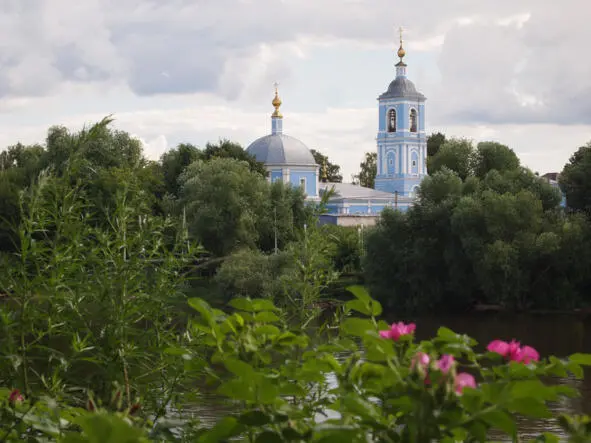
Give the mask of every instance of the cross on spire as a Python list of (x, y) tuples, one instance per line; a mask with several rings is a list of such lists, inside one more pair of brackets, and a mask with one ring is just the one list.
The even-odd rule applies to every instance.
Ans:
[(403, 47), (403, 28), (401, 27), (399, 27), (399, 38), (400, 44), (397, 54), (400, 59), (400, 63), (403, 63), (402, 60), (406, 53)]

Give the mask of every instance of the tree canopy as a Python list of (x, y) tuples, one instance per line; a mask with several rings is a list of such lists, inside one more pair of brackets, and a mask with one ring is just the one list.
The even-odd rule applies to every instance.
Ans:
[(466, 140), (449, 140), (433, 158), (437, 170), (424, 179), (420, 187), (418, 203), (404, 214), (386, 210), (377, 226), (366, 238), (365, 276), (375, 294), (384, 304), (411, 311), (428, 311), (448, 309), (469, 309), (477, 304), (489, 304), (515, 309), (545, 308), (556, 309), (577, 301), (571, 294), (584, 294), (588, 284), (586, 275), (591, 265), (591, 229), (578, 218), (564, 218), (558, 209), (560, 196), (556, 189), (519, 164), (511, 149), (495, 143), (480, 143), (475, 151)]
[(377, 174), (377, 152), (365, 153), (364, 161), (360, 163), (360, 169), (359, 173), (355, 177), (355, 178), (361, 186), (371, 188), (373, 189), (375, 185), (375, 178)]
[(329, 158), (318, 151), (311, 149), (310, 151), (314, 157), (316, 164), (320, 165), (319, 176), (320, 180), (323, 180), (325, 176), (328, 182), (334, 182), (338, 183), (342, 182), (343, 177), (340, 172), (340, 166), (332, 163), (327, 159)]
[(582, 211), (591, 216), (591, 141), (584, 146), (580, 147), (570, 158), (558, 178), (559, 183), (562, 190), (565, 194), (568, 208), (577, 211)]

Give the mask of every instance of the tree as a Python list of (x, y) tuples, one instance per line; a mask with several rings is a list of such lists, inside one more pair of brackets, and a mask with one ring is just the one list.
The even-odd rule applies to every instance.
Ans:
[(562, 190), (566, 196), (567, 206), (571, 209), (584, 212), (591, 216), (591, 141), (579, 148), (570, 158), (558, 178), (559, 183)]
[(178, 197), (180, 186), (178, 182), (179, 177), (185, 170), (188, 165), (203, 157), (203, 153), (198, 148), (191, 144), (181, 143), (176, 147), (164, 153), (160, 158), (160, 162), (162, 166), (165, 189), (166, 192), (176, 197)]
[(266, 203), (269, 199), (269, 185), (264, 177), (259, 173), (252, 171), (248, 163), (231, 158), (216, 158), (206, 161), (200, 160), (189, 165), (180, 178), (181, 188), (181, 204), (184, 208), (190, 233), (210, 252), (218, 256), (225, 256), (240, 246), (255, 248), (259, 239), (259, 222), (261, 214), (265, 213)]
[(471, 174), (471, 167), (472, 157), (474, 150), (472, 142), (466, 139), (458, 139), (454, 138), (445, 142), (434, 156), (428, 159), (429, 174), (433, 174), (445, 167), (457, 173), (463, 181)]
[[(467, 309), (476, 304), (490, 304), (511, 309), (552, 309), (578, 306), (585, 297), (591, 284), (591, 254), (588, 250), (591, 240), (591, 229), (574, 216), (566, 216), (557, 210), (560, 200), (558, 191), (525, 167), (520, 167), (511, 149), (495, 143), (482, 144), (472, 156), (471, 145), (462, 141), (453, 140), (447, 142), (432, 159), (438, 161), (438, 170), (422, 182), (417, 203), (404, 214), (384, 210), (376, 228), (368, 232), (363, 266), (367, 283), (377, 298), (385, 305), (408, 311), (425, 311), (441, 309)], [(472, 168), (482, 176), (473, 175)]]
[(377, 174), (377, 152), (372, 152), (370, 153), (366, 153), (364, 161), (360, 163), (360, 171), (356, 178), (361, 186), (371, 188), (373, 189), (375, 186), (375, 178)]
[(242, 161), (246, 161), (248, 163), (251, 170), (260, 174), (264, 177), (268, 175), (267, 171), (263, 163), (257, 161), (255, 157), (247, 153), (247, 151), (239, 144), (226, 139), (220, 139), (217, 144), (215, 144), (208, 142), (202, 154), (202, 158), (205, 160), (210, 160), (214, 158), (230, 158)]
[(340, 172), (340, 166), (334, 164), (329, 161), (327, 156), (324, 155), (318, 151), (311, 149), (310, 153), (311, 152), (314, 157), (315, 161), (320, 167), (319, 176), (322, 181), (325, 177), (328, 182), (338, 183), (342, 182), (342, 176)]
[(495, 142), (479, 142), (472, 160), (472, 168), (474, 175), (481, 178), (485, 176), (489, 171), (494, 170), (501, 172), (513, 170), (517, 169), (520, 165), (519, 159), (513, 150), (506, 146)]
[(438, 132), (430, 135), (427, 140), (427, 153), (428, 157), (432, 157), (438, 153), (441, 146), (446, 142), (446, 138), (444, 134), (440, 132)]

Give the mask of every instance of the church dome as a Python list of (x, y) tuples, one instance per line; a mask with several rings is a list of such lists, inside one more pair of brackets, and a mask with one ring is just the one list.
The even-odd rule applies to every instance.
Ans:
[(405, 77), (397, 76), (390, 84), (387, 91), (380, 96), (379, 99), (392, 98), (404, 98), (415, 101), (424, 101), (425, 97), (422, 93), (418, 92), (413, 82), (409, 80)]
[(316, 163), (312, 154), (306, 145), (296, 138), (283, 134), (272, 134), (260, 138), (251, 143), (246, 152), (254, 156), (256, 160), (265, 164), (276, 165), (294, 165), (303, 166), (307, 165), (316, 166)]

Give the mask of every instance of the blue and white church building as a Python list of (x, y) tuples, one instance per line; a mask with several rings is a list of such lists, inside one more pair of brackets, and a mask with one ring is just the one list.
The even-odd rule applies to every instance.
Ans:
[(283, 117), (279, 109), (282, 103), (276, 87), (272, 103), (275, 109), (271, 117), (272, 129), (271, 134), (257, 139), (247, 148), (247, 152), (266, 165), (269, 181), (279, 180), (304, 189), (308, 200), (317, 202), (326, 191), (333, 191), (327, 205), (328, 213), (321, 217), (321, 222), (342, 225), (373, 225), (381, 211), (386, 207), (406, 211), (415, 201), (420, 183), (427, 174), (427, 138), (425, 128), (425, 97), (407, 77), (407, 65), (403, 60), (406, 55), (401, 36), (396, 67), (396, 76), (385, 92), (378, 97), (377, 172), (374, 189), (346, 183), (331, 183), (319, 179), (319, 169), (309, 148), (299, 140), (283, 133)]
[(416, 87), (407, 77), (407, 66), (403, 60), (405, 53), (401, 39), (398, 53), (399, 61), (396, 65), (396, 77), (390, 84), (386, 92), (379, 96), (379, 120), (377, 140), (377, 173), (375, 181), (375, 189), (386, 192), (395, 193), (402, 197), (415, 198), (421, 181), (427, 174), (427, 138), (425, 128), (425, 96), (417, 91)]
[(272, 102), (275, 109), (271, 117), (271, 134), (257, 139), (247, 148), (247, 152), (265, 165), (268, 172), (269, 180), (274, 182), (279, 180), (294, 186), (299, 186), (303, 188), (309, 200), (319, 200), (319, 168), (309, 148), (299, 140), (283, 133), (283, 116), (279, 109), (282, 103), (275, 85), (275, 96)]

